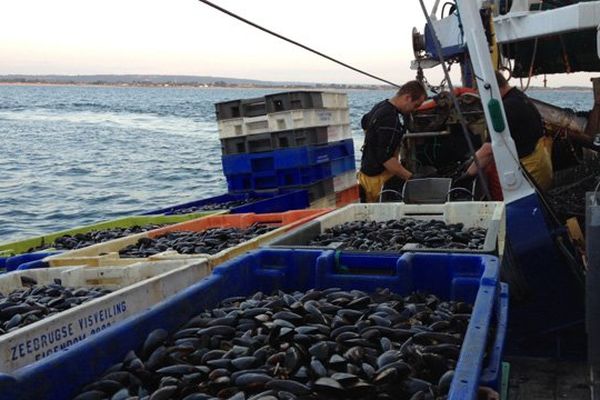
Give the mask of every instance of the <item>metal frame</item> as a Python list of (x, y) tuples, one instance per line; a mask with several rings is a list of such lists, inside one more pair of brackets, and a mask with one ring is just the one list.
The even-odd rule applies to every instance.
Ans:
[[(531, 184), (524, 178), (518, 158), (516, 148), (510, 133), (494, 71), (491, 62), (489, 50), (479, 12), (479, 8), (472, 1), (457, 1), (463, 23), (463, 28), (468, 49), (482, 104), (492, 143), (492, 148), (498, 171), (505, 202), (510, 203), (534, 194), (534, 190)], [(504, 130), (496, 131), (491, 123), (492, 117), (487, 104), (493, 99), (498, 100), (504, 125)]]
[(494, 18), (496, 37), (497, 42), (501, 44), (552, 35), (556, 35), (571, 32), (598, 28), (600, 19), (600, 1), (584, 2), (549, 10), (539, 11), (512, 11), (516, 8), (514, 3), (510, 13)]
[[(550, 10), (538, 11), (529, 11), (530, 4), (539, 4), (538, 1), (520, 0), (514, 2), (509, 13), (494, 17), (496, 43), (503, 44), (547, 36), (591, 29), (597, 29), (597, 53), (600, 59), (600, 1), (583, 2)], [(445, 56), (455, 55), (464, 49), (463, 38), (460, 29), (460, 22), (458, 17), (454, 14), (442, 19), (432, 18), (432, 26), (426, 26), (424, 34), (427, 38), (429, 30), (435, 29)], [(431, 57), (432, 63), (427, 63), (430, 59), (420, 60), (421, 68), (430, 68), (436, 65), (436, 52), (428, 40), (426, 42), (426, 51)], [(485, 0), (471, 0), (475, 8), (480, 9)], [(464, 19), (464, 14), (460, 11), (461, 19)], [(417, 59), (412, 64), (417, 65)]]
[[(510, 136), (503, 106), (491, 62), (489, 47), (485, 36), (478, 5), (473, 0), (457, 0), (469, 53), (483, 106), (488, 127), (492, 141), (492, 147), (506, 203), (506, 221), (507, 235), (514, 253), (515, 260), (525, 280), (532, 299), (522, 306), (511, 311), (511, 326), (515, 339), (524, 341), (514, 347), (519, 351), (525, 352), (529, 351), (527, 339), (539, 344), (539, 335), (551, 332), (550, 337), (558, 339), (563, 329), (582, 322), (584, 318), (582, 289), (579, 282), (557, 248), (566, 240), (564, 233), (546, 216), (544, 208), (530, 181), (526, 180), (519, 163), (514, 143)], [(487, 104), (492, 99), (498, 99), (505, 130), (498, 132), (494, 129), (491, 116)]]

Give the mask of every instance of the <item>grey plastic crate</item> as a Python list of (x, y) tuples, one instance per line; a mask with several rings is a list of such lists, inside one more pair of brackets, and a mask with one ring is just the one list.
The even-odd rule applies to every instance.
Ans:
[(302, 109), (339, 109), (348, 108), (347, 96), (345, 93), (314, 91), (292, 91), (288, 92), (278, 93), (250, 99), (241, 99), (217, 103), (215, 104), (217, 120), (225, 120), (234, 118), (263, 116), (269, 113)]
[(246, 141), (246, 137), (232, 137), (234, 138), (220, 139), (221, 143), (222, 155), (226, 155), (241, 154), (248, 152)]
[(301, 109), (347, 108), (347, 98), (345, 94), (332, 92), (308, 91), (293, 91), (273, 94), (265, 96), (266, 108), (268, 113)]
[(262, 134), (250, 135), (245, 137), (246, 143), (247, 152), (251, 153), (262, 152), (270, 151), (274, 149), (272, 142), (272, 133), (264, 133)]
[(272, 133), (265, 133), (261, 134), (249, 135), (246, 136), (221, 139), (222, 155), (229, 155), (249, 153), (266, 152), (274, 150), (275, 148), (272, 143)]
[(264, 96), (257, 98), (247, 99), (241, 100), (241, 106), (242, 110), (241, 115), (243, 117), (253, 117), (265, 115), (267, 114), (265, 100)]
[(238, 118), (242, 117), (241, 110), (241, 100), (235, 100), (219, 103), (215, 103), (216, 115), (217, 120), (224, 120), (234, 118)]
[(259, 98), (243, 99), (223, 102), (215, 104), (217, 120), (224, 120), (243, 117), (254, 117), (264, 115), (266, 115), (265, 97), (257, 97)]
[(408, 204), (437, 204), (446, 203), (449, 199), (449, 195), (452, 183), (452, 179), (448, 178), (425, 178), (423, 179), (413, 179), (406, 182), (403, 188), (403, 201)]
[(327, 127), (317, 127), (313, 128), (309, 128), (292, 130), (273, 132), (272, 135), (273, 136), (272, 141), (275, 148), (286, 148), (310, 145), (326, 144), (328, 141), (328, 136)]
[(263, 133), (225, 138), (221, 139), (221, 146), (223, 155), (264, 152), (288, 148), (317, 145), (322, 145), (347, 139), (351, 137), (351, 131), (349, 125), (346, 124), (288, 130)]

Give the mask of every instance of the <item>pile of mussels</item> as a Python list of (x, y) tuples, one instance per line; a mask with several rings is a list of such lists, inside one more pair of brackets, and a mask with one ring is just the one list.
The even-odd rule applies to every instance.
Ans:
[(172, 211), (172, 214), (186, 214), (195, 212), (200, 211), (211, 211), (218, 210), (229, 209), (256, 202), (259, 199), (249, 198), (248, 199), (238, 200), (234, 200), (226, 202), (218, 203), (212, 203), (199, 206), (192, 206)]
[(579, 165), (556, 173), (557, 178), (555, 184), (556, 186), (547, 193), (548, 200), (553, 209), (557, 212), (562, 219), (567, 219), (574, 216), (584, 218), (585, 216), (585, 193), (594, 191), (600, 180), (600, 156), (594, 158), (586, 159)]
[(378, 222), (374, 221), (352, 221), (329, 228), (308, 243), (309, 246), (331, 246), (341, 250), (390, 251), (400, 251), (407, 243), (416, 244), (422, 248), (467, 249), (482, 249), (484, 244), (487, 230), (482, 228), (474, 227), (465, 230), (463, 223), (448, 224), (438, 220), (418, 220), (410, 218), (403, 218), (398, 220), (391, 220)]
[(60, 279), (55, 279), (53, 284), (39, 285), (34, 279), (23, 276), (20, 280), (25, 288), (16, 290), (5, 296), (0, 293), (0, 334), (5, 334), (60, 312), (77, 306), (83, 303), (110, 293), (109, 289), (95, 288), (70, 288), (62, 286)]
[(64, 235), (55, 239), (53, 243), (45, 244), (29, 249), (27, 252), (31, 252), (43, 250), (50, 248), (54, 248), (58, 250), (71, 250), (78, 249), (119, 238), (159, 228), (165, 225), (163, 224), (149, 224), (142, 226), (135, 226), (124, 228), (119, 228), (119, 227), (100, 230), (95, 230), (85, 233), (79, 233), (72, 235)]
[(182, 231), (170, 232), (155, 238), (142, 238), (136, 243), (122, 249), (118, 252), (123, 257), (135, 257), (144, 258), (168, 250), (174, 250), (181, 254), (214, 254), (263, 234), (276, 228), (275, 227), (262, 224), (255, 224), (245, 229), (235, 228), (214, 228), (199, 232), (189, 231)]
[(114, 365), (98, 380), (84, 387), (75, 400), (105, 399), (118, 400), (128, 399), (239, 400), (394, 399), (443, 399), (448, 392), (473, 307), (465, 302), (442, 301), (435, 296), (417, 293), (402, 297), (381, 289), (371, 295), (356, 290), (346, 291), (331, 289), (266, 296), (259, 292), (248, 298), (238, 297), (224, 300), (219, 307), (195, 316), (171, 335), (161, 329), (153, 331), (146, 339), (141, 348), (129, 352), (122, 362)]
[(600, 181), (599, 176), (589, 176), (576, 183), (568, 185), (564, 187), (555, 188), (548, 193), (549, 202), (555, 211), (565, 218), (568, 218), (574, 216), (585, 217), (585, 207), (586, 201), (585, 196), (586, 192), (593, 192)]

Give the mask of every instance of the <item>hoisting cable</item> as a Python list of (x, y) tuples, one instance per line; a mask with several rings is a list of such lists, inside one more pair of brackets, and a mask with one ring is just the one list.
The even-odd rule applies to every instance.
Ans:
[[(538, 37), (536, 37), (534, 41), (533, 52), (528, 73), (528, 77), (527, 82), (525, 88), (523, 85), (523, 81), (522, 77), (518, 78), (520, 79), (520, 84), (522, 92), (526, 92), (529, 88), (532, 76), (533, 76), (533, 71), (537, 54), (538, 42)], [(543, 4), (543, 0), (541, 0), (539, 4), (538, 11), (538, 12), (541, 11)]]
[[(454, 89), (444, 57), (442, 53), (441, 45), (437, 36), (435, 29), (431, 29), (432, 36), (436, 51), (437, 54), (444, 73), (445, 78), (449, 91), (449, 95), (457, 112), (461, 127), (477, 170), (478, 177), (483, 187), (484, 192), (488, 199), (491, 199), (489, 189), (478, 160), (475, 155), (475, 151), (464, 117), (457, 99), (454, 93)], [(432, 21), (428, 13), (423, 0), (419, 0), (423, 13), (429, 26), (433, 27)]]
[(327, 59), (354, 71), (385, 83), (395, 87), (399, 88), (402, 86), (364, 71), (336, 59), (325, 54), (275, 32), (248, 20), (211, 2), (206, 0), (197, 0), (249, 25), (290, 43), (316, 54)]

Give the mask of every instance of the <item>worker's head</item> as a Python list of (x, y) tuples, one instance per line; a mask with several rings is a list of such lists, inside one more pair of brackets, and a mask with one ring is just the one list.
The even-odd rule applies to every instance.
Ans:
[(392, 104), (401, 112), (404, 114), (408, 114), (414, 111), (424, 102), (427, 97), (427, 93), (425, 88), (422, 83), (416, 80), (413, 80), (405, 83), (397, 92), (391, 100)]
[(504, 96), (511, 88), (510, 84), (509, 86), (507, 79), (504, 76), (500, 71), (495, 71), (496, 80), (500, 91), (501, 96)]

